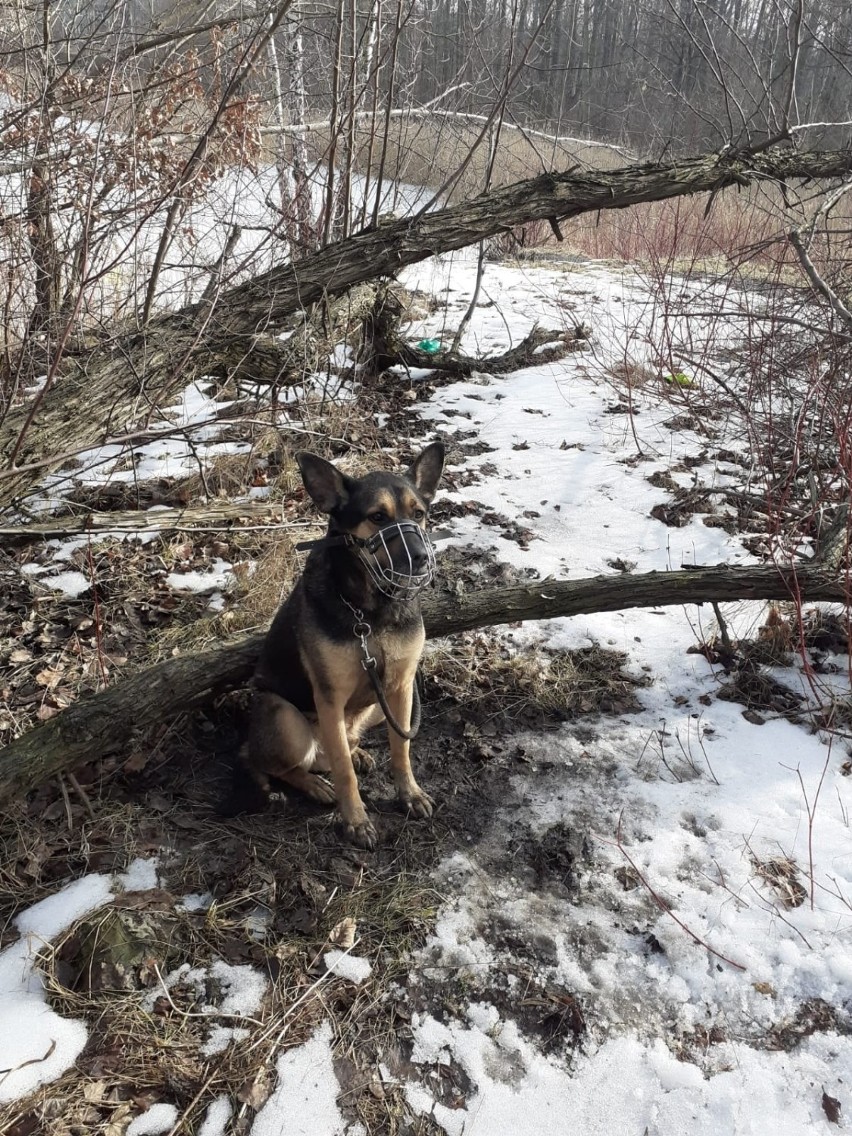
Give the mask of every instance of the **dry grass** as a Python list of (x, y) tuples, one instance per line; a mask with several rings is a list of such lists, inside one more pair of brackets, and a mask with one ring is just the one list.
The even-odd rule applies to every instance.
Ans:
[(638, 707), (635, 694), (637, 682), (621, 671), (627, 656), (597, 646), (572, 650), (517, 650), (500, 633), (467, 633), (447, 642), (427, 644), (425, 666), (432, 694), (450, 698), (470, 712), (489, 718), (536, 720), (553, 722), (601, 712), (625, 712)]
[[(482, 130), (482, 123), (436, 116), (432, 118), (396, 118), (391, 121), (385, 168), (386, 183), (400, 182), (436, 190), (466, 161)], [(587, 168), (616, 168), (628, 162), (615, 148), (585, 143), (580, 140), (560, 143), (508, 128), (503, 133), (497, 151), (491, 183), (496, 186), (511, 184), (550, 170), (581, 166)], [(452, 192), (451, 200), (457, 201), (483, 192), (489, 151), (487, 144), (480, 144), (467, 168)], [(328, 151), (329, 131), (320, 129), (306, 136), (312, 162), (322, 164)], [(356, 131), (356, 168), (363, 174), (369, 157), (370, 132), (365, 124)], [(378, 169), (379, 151), (377, 146), (373, 155), (373, 174)], [(271, 141), (266, 147), (271, 158), (273, 153)], [(394, 209), (394, 202), (389, 200), (386, 211)], [(318, 112), (313, 120), (321, 120)]]
[(772, 888), (781, 900), (783, 906), (788, 909), (801, 906), (807, 898), (807, 891), (799, 880), (799, 869), (793, 860), (788, 857), (781, 856), (765, 860), (752, 856), (752, 864), (759, 878)]
[[(292, 540), (281, 538), (267, 544), (255, 562), (253, 571), (238, 574), (231, 594), (232, 618), (228, 625), (230, 630), (240, 630), (263, 626), (269, 622), (280, 604), (291, 590), (303, 566), (305, 553), (296, 553)], [(314, 539), (323, 535), (323, 527), (319, 523), (314, 531), (306, 530), (303, 539)]]
[[(119, 799), (114, 778), (110, 795), (100, 796), (92, 785), (93, 818), (72, 793), (68, 815), (57, 824), (44, 805), (12, 805), (0, 825), (1, 927), (22, 909), (56, 891), (58, 880), (87, 870), (120, 870), (133, 858), (167, 842), (165, 890), (131, 893), (79, 920), (40, 955), (48, 1003), (62, 1016), (86, 1021), (92, 1041), (70, 1071), (24, 1100), (0, 1107), (0, 1132), (118, 1136), (131, 1119), (157, 1100), (178, 1105), (181, 1133), (197, 1131), (209, 1102), (226, 1093), (243, 1119), (233, 1131), (248, 1131), (252, 1116), (275, 1086), (275, 1059), (288, 1048), (302, 1044), (323, 1019), (333, 1025), (342, 1111), (374, 1132), (395, 1132), (407, 1111), (401, 1093), (391, 1086), (364, 1082), (381, 1059), (401, 1076), (399, 1025), (390, 991), (403, 985), (412, 954), (428, 935), (443, 897), (410, 869), (420, 858), (404, 833), (381, 865), (368, 864), (336, 843), (327, 817), (281, 819), (273, 816), (223, 826), (220, 820), (176, 792), (166, 809), (161, 795), (144, 804)], [(184, 963), (206, 968), (217, 959), (258, 968), (270, 981), (261, 1008), (249, 1018), (224, 1016), (214, 1009), (222, 1001), (216, 983), (208, 977), (200, 990), (191, 982), (179, 982), (164, 993), (159, 979)], [(357, 987), (327, 971), (322, 957), (329, 948), (350, 946), (373, 963), (373, 975)], [(233, 1042), (220, 1054), (205, 1058), (200, 1049), (214, 1026), (247, 1027), (250, 1036)], [(212, 889), (219, 896), (206, 911), (188, 912), (176, 909), (176, 896)], [(165, 793), (178, 773), (172, 764), (163, 768)], [(266, 924), (256, 923), (258, 909), (266, 913)]]

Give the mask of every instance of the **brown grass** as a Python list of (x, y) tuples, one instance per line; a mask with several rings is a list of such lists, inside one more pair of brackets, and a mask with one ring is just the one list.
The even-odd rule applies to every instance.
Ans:
[(470, 711), (490, 717), (536, 719), (552, 722), (600, 712), (624, 712), (637, 707), (635, 692), (637, 681), (623, 674), (624, 654), (596, 647), (567, 650), (517, 650), (499, 633), (466, 633), (451, 640), (427, 644), (424, 668), (434, 692), (450, 698)]
[[(181, 1133), (196, 1132), (209, 1102), (226, 1093), (239, 1111), (243, 1103), (257, 1110), (275, 1086), (275, 1061), (286, 1049), (302, 1044), (323, 1019), (333, 1023), (343, 1113), (351, 1111), (373, 1132), (395, 1132), (406, 1109), (401, 1094), (376, 1078), (376, 1092), (367, 1091), (356, 1070), (374, 1066), (378, 1054), (392, 1065), (399, 1052), (398, 1023), (389, 1007), (387, 991), (406, 980), (411, 956), (429, 932), (442, 896), (401, 869), (378, 877), (353, 865), (345, 887), (329, 887), (326, 857), (319, 871), (309, 863), (304, 844), (310, 833), (293, 834), (300, 847), (281, 849), (262, 826), (247, 844), (253, 851), (242, 870), (235, 870), (227, 896), (204, 912), (186, 913), (174, 908), (174, 895), (208, 886), (204, 852), (222, 839), (218, 820), (191, 816), (194, 846), (174, 863), (167, 879), (173, 891), (139, 892), (84, 917), (41, 953), (40, 965), (49, 1004), (62, 1016), (85, 1020), (95, 1043), (66, 1074), (21, 1100), (0, 1107), (0, 1132), (79, 1133), (114, 1136), (154, 1101), (178, 1103)], [(192, 986), (180, 983), (157, 996), (153, 1009), (145, 1008), (146, 995), (159, 989), (159, 978), (185, 961), (202, 968), (219, 959), (263, 967), (271, 982), (261, 1008), (248, 1019), (204, 1013)], [(139, 806), (98, 799), (96, 844), (102, 850), (111, 833), (117, 864), (136, 853), (147, 822)], [(260, 902), (274, 916), (276, 896), (289, 897), (291, 889), (311, 896), (307, 903), (319, 915), (312, 930), (279, 935), (272, 929), (254, 941), (245, 921)], [(339, 929), (346, 920), (355, 952), (372, 960), (374, 974), (357, 988), (325, 971), (323, 953), (339, 943)], [(39, 848), (41, 820), (20, 815), (15, 826), (8, 815), (0, 831), (3, 862), (14, 865), (27, 848)], [(249, 1036), (208, 1059), (199, 1052), (212, 1026), (247, 1027)], [(126, 989), (112, 977), (99, 983), (96, 961), (123, 958), (128, 937), (132, 950), (137, 937), (143, 951), (128, 965)], [(56, 890), (54, 881), (34, 891), (24, 876), (16, 881), (15, 909)], [(64, 838), (71, 854), (86, 834), (68, 830)], [(55, 825), (48, 842), (57, 843)]]
[[(396, 118), (391, 121), (385, 168), (386, 181), (421, 186), (436, 190), (466, 161), (482, 130), (482, 122), (436, 116), (431, 118)], [(629, 161), (614, 148), (585, 143), (581, 140), (557, 143), (538, 136), (507, 128), (503, 132), (497, 151), (492, 180), (494, 186), (511, 184), (550, 170), (579, 166), (587, 168), (615, 168)], [(487, 144), (480, 144), (468, 166), (453, 190), (450, 200), (457, 201), (481, 193), (485, 184), (488, 150)], [(312, 162), (322, 164), (328, 151), (329, 133), (327, 129), (319, 129), (308, 134), (306, 139)], [(356, 169), (364, 173), (369, 155), (370, 131), (367, 123), (363, 122), (356, 131)], [(373, 173), (379, 168), (379, 149), (376, 145), (373, 156)], [(272, 139), (270, 135), (266, 153), (273, 155)], [(323, 113), (317, 111), (309, 120), (320, 121)], [(384, 212), (395, 208), (390, 200)]]

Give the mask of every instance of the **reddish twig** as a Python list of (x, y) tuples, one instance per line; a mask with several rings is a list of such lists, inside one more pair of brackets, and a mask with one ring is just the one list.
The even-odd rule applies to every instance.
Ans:
[(626, 860), (657, 906), (675, 922), (696, 944), (702, 946), (715, 957), (738, 970), (745, 972), (746, 967), (722, 954), (716, 950), (694, 932), (676, 915), (668, 904), (654, 889), (625, 848), (622, 839), (622, 827), (623, 811), (619, 816), (615, 842), (599, 836), (603, 842), (616, 847)]

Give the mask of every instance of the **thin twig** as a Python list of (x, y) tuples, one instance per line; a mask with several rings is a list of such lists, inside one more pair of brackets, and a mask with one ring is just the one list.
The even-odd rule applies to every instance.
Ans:
[(615, 842), (599, 836), (603, 842), (615, 847), (624, 857), (659, 909), (666, 914), (697, 944), (705, 948), (708, 952), (722, 961), (740, 971), (746, 972), (746, 967), (722, 954), (716, 950), (694, 932), (677, 916), (666, 902), (653, 888), (627, 851), (622, 842), (622, 828), (623, 810), (619, 817)]

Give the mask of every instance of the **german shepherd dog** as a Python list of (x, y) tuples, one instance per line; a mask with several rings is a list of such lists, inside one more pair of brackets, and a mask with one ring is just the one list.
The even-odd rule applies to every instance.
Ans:
[[(434, 803), (414, 779), (409, 756), (415, 677), (425, 638), (418, 594), (433, 579), (434, 550), (425, 530), (428, 510), (443, 469), (444, 447), (437, 441), (425, 448), (405, 475), (374, 471), (358, 479), (347, 477), (328, 461), (307, 451), (296, 454), (305, 488), (317, 507), (329, 516), (326, 537), (301, 547), (311, 547), (303, 573), (277, 613), (266, 638), (253, 681), (254, 689), (247, 743), (241, 757), (257, 787), (268, 797), (272, 777), (322, 803), (337, 803), (347, 839), (364, 848), (374, 849), (377, 835), (360, 796), (356, 772), (371, 768), (373, 759), (357, 747), (364, 730), (387, 719), (392, 773), (400, 803), (417, 817), (430, 817)], [(315, 771), (330, 772), (333, 787)]]

